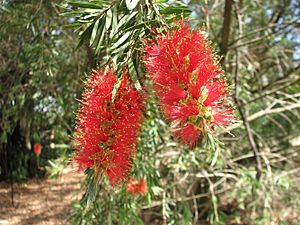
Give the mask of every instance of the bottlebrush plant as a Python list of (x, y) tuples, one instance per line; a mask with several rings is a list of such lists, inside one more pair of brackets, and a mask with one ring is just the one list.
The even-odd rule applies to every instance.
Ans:
[[(226, 82), (221, 76), (222, 71), (216, 60), (208, 43), (200, 31), (190, 29), (183, 16), (188, 16), (190, 12), (184, 4), (176, 0), (172, 6), (163, 1), (133, 1), (89, 2), (71, 1), (65, 9), (65, 15), (75, 16), (77, 21), (69, 26), (77, 26), (80, 36), (79, 46), (86, 42), (94, 51), (102, 67), (93, 71), (87, 82), (77, 117), (77, 124), (74, 139), (75, 154), (73, 159), (79, 167), (86, 171), (86, 192), (80, 204), (76, 206), (73, 218), (74, 224), (99, 218), (95, 223), (119, 223), (121, 217), (124, 224), (130, 224), (134, 221), (140, 221), (141, 208), (146, 199), (151, 206), (152, 200), (161, 201), (157, 206), (163, 208), (163, 217), (172, 217), (170, 213), (172, 210), (165, 201), (180, 190), (173, 184), (174, 190), (169, 186), (168, 179), (163, 178), (161, 173), (170, 174), (175, 180), (178, 167), (172, 170), (173, 162), (164, 163), (159, 160), (171, 146), (178, 146), (175, 156), (175, 162), (180, 155), (186, 157), (180, 161), (185, 170), (198, 170), (194, 167), (205, 160), (198, 150), (204, 147), (213, 159), (211, 166), (215, 164), (219, 154), (218, 143), (215, 138), (211, 138), (216, 126), (222, 127), (230, 125), (233, 120), (233, 108), (229, 100), (229, 92)], [(191, 211), (184, 200), (176, 210), (179, 215), (183, 215), (183, 210)], [(168, 134), (170, 130), (183, 145), (172, 141), (173, 137)], [(171, 125), (166, 124), (160, 116), (161, 111)], [(210, 140), (208, 145), (199, 144), (202, 139)], [(185, 152), (186, 146), (195, 150)], [(107, 184), (103, 177), (107, 177), (111, 185)], [(107, 219), (100, 217), (104, 214), (109, 215)], [(145, 102), (145, 90), (148, 98)], [(133, 177), (143, 177), (137, 180)]]
[(178, 23), (178, 28), (171, 29), (146, 42), (145, 51), (144, 63), (152, 81), (162, 109), (166, 117), (171, 123), (171, 127), (173, 132), (182, 142), (194, 147), (198, 141), (206, 137), (208, 133), (213, 132), (215, 126), (221, 127), (230, 125), (233, 121), (233, 107), (230, 102), (227, 84), (221, 76), (222, 71), (212, 52), (211, 48), (200, 30), (191, 30), (188, 25), (182, 21)]
[(39, 143), (35, 143), (34, 145), (34, 149), (33, 149), (36, 156), (39, 157), (41, 153), (42, 149), (42, 145)]
[(132, 178), (127, 182), (126, 187), (127, 192), (132, 194), (133, 196), (136, 195), (145, 195), (147, 191), (147, 183), (145, 179), (143, 178), (138, 179), (140, 180), (134, 180), (136, 179)]
[[(81, 169), (93, 168), (95, 179), (99, 180), (104, 174), (108, 176), (111, 184), (114, 185), (118, 183), (126, 177), (130, 169), (136, 150), (137, 135), (142, 121), (142, 108), (144, 104), (144, 96), (135, 89), (130, 86), (127, 72), (124, 68), (121, 79), (117, 81), (115, 69), (111, 65), (104, 69), (100, 69), (93, 71), (90, 78), (86, 83), (86, 87), (81, 104), (82, 106), (77, 116), (77, 124), (74, 139), (74, 146), (76, 151), (74, 159)], [(113, 89), (117, 82), (119, 86), (113, 97)]]

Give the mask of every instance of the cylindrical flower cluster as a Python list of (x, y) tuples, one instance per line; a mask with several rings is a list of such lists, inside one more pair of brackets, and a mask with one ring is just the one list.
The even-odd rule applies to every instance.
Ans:
[[(76, 131), (74, 137), (74, 144), (76, 152), (74, 159), (78, 164), (81, 169), (94, 168), (96, 176), (107, 175), (112, 185), (116, 184), (123, 180), (127, 176), (132, 164), (132, 159), (136, 151), (136, 145), (138, 132), (142, 121), (142, 109), (144, 105), (144, 96), (133, 87), (131, 87), (128, 78), (127, 72), (123, 70), (121, 82), (117, 84), (116, 71), (110, 67), (109, 68), (93, 71), (90, 78), (87, 82), (85, 91), (81, 103), (81, 107), (77, 116)], [(118, 85), (120, 86), (116, 90), (114, 102), (112, 99), (113, 88)]]
[(42, 145), (39, 143), (35, 143), (34, 146), (34, 151), (35, 155), (39, 157), (41, 153), (42, 149)]
[(177, 27), (161, 34), (158, 34), (155, 39), (146, 42), (145, 49), (144, 63), (152, 81), (162, 109), (166, 118), (170, 121), (172, 130), (179, 140), (193, 147), (209, 132), (213, 131), (215, 126), (223, 127), (229, 125), (233, 119), (233, 108), (229, 98), (228, 88), (225, 81), (221, 77), (221, 69), (216, 60), (208, 43), (205, 39), (201, 31), (191, 29), (182, 21), (177, 23)]
[(147, 191), (147, 183), (145, 179), (143, 178), (138, 179), (140, 180), (134, 180), (136, 179), (132, 178), (128, 180), (126, 187), (126, 191), (132, 195), (145, 195)]

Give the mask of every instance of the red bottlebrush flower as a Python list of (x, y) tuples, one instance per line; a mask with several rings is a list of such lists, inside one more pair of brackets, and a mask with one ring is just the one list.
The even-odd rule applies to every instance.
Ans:
[(34, 146), (34, 153), (37, 154), (35, 155), (39, 157), (41, 153), (42, 148), (41, 144), (37, 143), (35, 143)]
[(138, 181), (133, 178), (132, 178), (129, 180), (128, 181), (126, 185), (126, 191), (131, 194), (134, 195), (138, 192), (137, 191), (136, 186), (138, 185)]
[(173, 132), (183, 143), (187, 143), (192, 147), (208, 133), (213, 131), (215, 126), (223, 127), (231, 124), (234, 119), (233, 114), (233, 108), (225, 81), (221, 77), (221, 69), (218, 65), (212, 52), (211, 48), (201, 32), (202, 31), (192, 30), (182, 21), (177, 24), (178, 27), (158, 35), (152, 40), (146, 42), (144, 59), (146, 68), (153, 83), (155, 91), (160, 100), (161, 107), (166, 117), (171, 123)]
[(145, 179), (144, 178), (140, 178), (137, 188), (138, 193), (141, 195), (145, 195), (147, 191), (148, 187), (147, 189), (147, 183)]
[(117, 81), (115, 69), (109, 68), (106, 70), (93, 71), (90, 78), (86, 84), (86, 89), (83, 95), (83, 99), (81, 102), (81, 108), (77, 116), (77, 120), (76, 129), (74, 137), (74, 145), (76, 153), (74, 159), (79, 165), (80, 169), (85, 169), (93, 167), (97, 176), (103, 174), (107, 175), (112, 185), (115, 185), (125, 178), (129, 171), (132, 163), (132, 158), (135, 154), (138, 131), (142, 120), (142, 108), (144, 105), (144, 96), (135, 89), (130, 86), (125, 70), (122, 75), (122, 79), (116, 93), (114, 102), (112, 99), (112, 90)]
[(147, 191), (147, 183), (145, 179), (143, 178), (138, 179), (140, 180), (134, 180), (136, 179), (132, 178), (127, 182), (126, 188), (127, 192), (133, 195), (145, 195)]

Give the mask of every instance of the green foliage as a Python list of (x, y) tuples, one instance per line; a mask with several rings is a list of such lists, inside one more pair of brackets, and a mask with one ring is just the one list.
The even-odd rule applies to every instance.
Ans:
[[(73, 114), (77, 107), (75, 99), (80, 89), (80, 81), (83, 70), (83, 62), (77, 60), (83, 55), (80, 51), (75, 53), (71, 33), (65, 30), (64, 26), (68, 21), (57, 14), (57, 7), (51, 2), (42, 1), (37, 4), (33, 1), (26, 3), (6, 3), (5, 10), (0, 12), (0, 18), (2, 22), (0, 37), (1, 46), (0, 55), (1, 62), (0, 75), (1, 82), (0, 87), (1, 95), (0, 99), (1, 141), (0, 153), (1, 163), (1, 179), (7, 179), (12, 172), (15, 179), (23, 179), (35, 176), (38, 170), (43, 173), (43, 166), (47, 164), (48, 159), (55, 158), (63, 153), (60, 148), (51, 148), (50, 145), (57, 144), (69, 143), (72, 130)], [(42, 143), (42, 152), (40, 160), (40, 168), (38, 168), (36, 157), (33, 153), (33, 143)]]
[[(235, 136), (231, 136), (222, 130), (217, 130), (219, 140), (209, 135), (205, 140), (203, 146), (190, 150), (176, 142), (170, 134), (168, 126), (162, 118), (156, 100), (150, 90), (145, 120), (140, 133), (140, 140), (131, 176), (137, 179), (142, 177), (147, 180), (148, 190), (146, 196), (131, 196), (123, 184), (113, 188), (104, 178), (100, 185), (96, 184), (90, 171), (86, 171), (87, 177), (83, 187), (86, 192), (81, 201), (74, 203), (71, 219), (71, 224), (256, 224), (298, 224), (300, 203), (299, 196), (299, 140), (299, 53), (297, 33), (299, 26), (299, 13), (297, 1), (246, 1), (233, 1), (227, 51), (223, 57), (223, 68), (227, 78), (232, 83), (233, 95), (238, 102), (236, 114), (243, 121), (240, 112), (244, 112), (245, 122), (249, 122), (250, 132), (240, 120), (228, 130)], [(80, 97), (82, 76), (96, 61), (99, 65), (113, 61), (117, 66), (118, 72), (123, 65), (127, 66), (135, 86), (139, 91), (142, 85), (148, 85), (141, 61), (143, 40), (152, 35), (153, 28), (168, 27), (176, 18), (185, 17), (190, 18), (192, 27), (202, 27), (218, 53), (226, 28), (224, 24), (224, 7), (229, 1), (200, 1), (135, 0), (56, 1), (59, 6), (52, 1), (31, 1), (24, 3), (5, 1), (0, 7), (1, 30), (0, 35), (0, 109), (0, 179), (8, 179), (11, 174), (15, 180), (44, 174), (45, 164), (50, 177), (58, 177), (71, 151), (70, 135), (73, 131), (74, 117), (73, 112), (79, 107), (75, 99)], [(39, 161), (32, 151), (33, 143), (42, 143), (42, 153)], [(249, 132), (253, 137), (258, 153), (256, 157), (253, 149), (253, 143), (249, 143)], [(257, 157), (262, 162), (259, 169)]]
[(78, 48), (86, 42), (93, 48), (98, 60), (101, 64), (105, 64), (110, 61), (113, 61), (119, 71), (124, 65), (128, 67), (132, 80), (136, 82), (135, 85), (137, 89), (140, 89), (141, 70), (140, 57), (140, 49), (143, 41), (152, 31), (153, 27), (159, 27), (167, 21), (172, 22), (176, 18), (184, 17), (189, 15), (190, 11), (185, 4), (180, 1), (175, 1), (171, 6), (163, 1), (156, 3), (151, 1), (137, 0), (131, 1), (127, 0), (125, 1), (93, 1), (89, 2), (83, 1), (70, 1), (60, 7), (65, 11), (63, 15), (75, 18), (75, 22), (71, 25), (78, 28), (76, 30), (79, 34)]
[[(219, 130), (221, 142), (211, 135), (206, 137), (204, 146), (198, 147), (192, 151), (174, 141), (166, 124), (162, 120), (155, 100), (151, 94), (140, 136), (139, 148), (131, 176), (136, 178), (145, 177), (148, 185), (148, 194), (143, 198), (134, 199), (124, 192), (124, 187), (109, 189), (106, 181), (101, 184), (98, 192), (90, 189), (92, 193), (87, 192), (80, 205), (76, 204), (72, 220), (73, 224), (88, 223), (115, 224), (140, 223), (140, 217), (146, 225), (157, 221), (162, 224), (190, 224), (207, 221), (211, 224), (247, 223), (252, 224), (268, 224), (274, 221), (273, 212), (274, 197), (283, 190), (291, 188), (293, 182), (275, 173), (280, 168), (291, 169), (295, 167), (296, 157), (291, 164), (286, 164), (286, 156), (293, 152), (288, 139), (298, 134), (295, 128), (300, 125), (296, 122), (299, 115), (295, 110), (288, 112), (284, 111), (283, 104), (293, 106), (299, 102), (295, 89), (295, 82), (286, 91), (269, 93), (268, 87), (276, 88), (277, 82), (283, 80), (282, 72), (289, 68), (292, 72), (286, 75), (286, 81), (295, 81), (293, 63), (290, 55), (282, 49), (294, 46), (293, 40), (280, 35), (269, 21), (268, 10), (274, 10), (275, 17), (277, 8), (267, 4), (263, 7), (251, 1), (244, 3), (235, 3), (231, 13), (233, 17), (224, 69), (233, 87), (235, 97), (239, 98), (244, 105), (240, 106), (237, 111), (245, 111), (250, 123), (250, 128), (259, 152), (262, 168), (258, 168), (257, 161), (247, 137), (249, 132), (239, 123), (231, 129), (235, 137), (229, 137)], [(79, 45), (85, 42), (91, 45), (102, 64), (111, 60), (120, 68), (124, 65), (128, 66), (132, 80), (136, 81), (135, 85), (138, 90), (141, 83), (147, 84), (140, 61), (142, 40), (151, 35), (152, 28), (166, 26), (174, 20), (170, 18), (189, 14), (192, 9), (192, 26), (206, 26), (206, 30), (216, 47), (221, 45), (220, 35), (223, 30), (223, 4), (216, 5), (210, 2), (202, 5), (190, 1), (189, 9), (181, 2), (171, 3), (167, 1), (132, 1), (92, 2), (98, 4), (99, 8), (90, 10), (91, 6), (78, 5), (74, 8), (65, 7), (65, 15), (77, 17), (75, 24), (79, 33)], [(96, 192), (98, 194), (88, 208), (85, 197)], [(283, 21), (291, 19), (289, 15), (291, 5), (286, 6), (286, 10), (282, 15)], [(245, 15), (240, 14), (243, 7), (252, 12)], [(276, 61), (275, 66), (271, 63), (264, 62), (265, 58)], [(239, 25), (240, 17), (244, 18), (246, 26)], [(275, 97), (281, 99), (275, 104), (271, 104)], [(263, 113), (264, 108), (271, 109), (270, 113)], [(286, 41), (277, 42), (278, 37)], [(282, 29), (282, 24), (278, 24), (278, 29)], [(265, 46), (261, 49), (256, 47), (261, 45)], [(126, 215), (121, 214), (126, 209)], [(261, 78), (256, 74), (261, 73)], [(274, 158), (280, 159), (274, 162)], [(72, 1), (70, 5), (75, 6)]]

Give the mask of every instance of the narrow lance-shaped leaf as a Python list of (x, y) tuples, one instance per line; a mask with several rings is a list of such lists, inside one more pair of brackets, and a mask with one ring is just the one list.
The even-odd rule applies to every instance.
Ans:
[(87, 203), (87, 208), (89, 208), (94, 201), (99, 191), (99, 186), (95, 180), (95, 177), (93, 175), (93, 171), (92, 169), (88, 169), (86, 173), (87, 173), (87, 193), (86, 197)]
[(136, 11), (130, 14), (131, 15), (126, 15), (120, 19), (120, 20), (117, 25), (114, 31), (113, 35), (117, 34), (119, 31), (123, 26), (125, 24), (131, 21), (131, 19), (137, 15), (139, 13)]
[(147, 21), (137, 24), (125, 29), (124, 32), (135, 30), (146, 27), (148, 26), (146, 25), (156, 22), (156, 20), (150, 20), (148, 21)]
[(97, 44), (96, 51), (94, 52), (99, 53), (101, 50), (101, 48), (104, 37), (106, 31), (106, 27), (105, 24), (106, 24), (105, 20), (107, 20), (107, 17), (103, 17), (101, 20), (100, 29), (99, 27), (98, 33), (99, 31), (99, 36), (100, 36)]
[(129, 47), (131, 43), (128, 41), (126, 42), (121, 46), (117, 48), (113, 49), (113, 51), (111, 53), (112, 55), (117, 54), (120, 56), (122, 55), (122, 51), (123, 52)]
[(106, 14), (106, 20), (105, 27), (107, 31), (110, 27), (112, 23), (112, 19), (113, 17), (111, 9), (109, 9)]
[(81, 44), (85, 43), (83, 42), (90, 38), (90, 36), (92, 32), (93, 26), (95, 24), (90, 24), (86, 30), (80, 35), (78, 45), (76, 46), (76, 50), (77, 49), (83, 45)]
[(133, 57), (129, 57), (127, 64), (128, 62), (128, 68), (131, 78), (134, 82), (135, 88), (139, 91), (141, 92), (142, 90), (142, 88), (137, 76), (137, 72), (133, 61), (132, 58)]
[(120, 87), (122, 81), (122, 77), (120, 77), (115, 84), (112, 91), (112, 102), (114, 102), (116, 97), (116, 94), (118, 90)]
[(111, 48), (111, 50), (116, 49), (118, 47), (128, 39), (132, 33), (130, 32), (125, 33), (121, 38), (119, 38), (117, 42), (115, 42)]
[(93, 44), (98, 30), (99, 23), (101, 19), (102, 18), (98, 18), (95, 23), (93, 28), (90, 41), (90, 45), (92, 45)]
[(69, 1), (68, 4), (72, 6), (83, 8), (99, 9), (102, 9), (103, 8), (102, 5), (94, 3), (89, 2), (75, 1)]
[(186, 12), (191, 13), (191, 9), (190, 11), (187, 7), (183, 6), (169, 6), (171, 7), (167, 7), (159, 10), (160, 13), (163, 14), (178, 14)]
[(115, 8), (113, 8), (112, 13), (112, 28), (110, 33), (110, 37), (111, 39), (116, 32), (118, 24), (117, 9)]
[(127, 8), (129, 9), (127, 10), (130, 10), (134, 9), (137, 5), (139, 1), (140, 0), (125, 0)]

